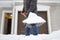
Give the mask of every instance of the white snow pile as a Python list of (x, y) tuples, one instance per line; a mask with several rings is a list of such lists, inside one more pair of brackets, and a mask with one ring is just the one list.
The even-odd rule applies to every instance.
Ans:
[(43, 38), (43, 39), (48, 40), (60, 40), (60, 30), (56, 30), (58, 31), (53, 31), (50, 35), (49, 33), (49, 38), (47, 35), (47, 38)]
[(60, 30), (59, 30), (52, 32), (50, 35), (50, 39), (60, 40)]
[(33, 35), (31, 34), (30, 36), (20, 35), (1, 35), (0, 33), (0, 40), (60, 40), (60, 30), (56, 31), (55, 31), (50, 34), (43, 34)]
[(41, 34), (37, 34), (39, 35), (34, 35), (36, 36), (32, 35), (28, 36), (22, 35), (0, 35), (0, 40), (43, 40), (44, 37), (47, 38), (47, 35)]
[(45, 23), (46, 21), (41, 17), (34, 13), (30, 12), (28, 17), (24, 20), (23, 19), (23, 23), (32, 24), (41, 23)]

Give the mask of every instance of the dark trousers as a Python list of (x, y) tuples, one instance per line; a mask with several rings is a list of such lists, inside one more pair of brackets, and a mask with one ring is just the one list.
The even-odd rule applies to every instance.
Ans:
[[(33, 35), (37, 35), (38, 33), (38, 27), (35, 25), (32, 26), (33, 31)], [(26, 34), (25, 32), (26, 36), (29, 35), (30, 35), (30, 27), (27, 26), (26, 29)]]

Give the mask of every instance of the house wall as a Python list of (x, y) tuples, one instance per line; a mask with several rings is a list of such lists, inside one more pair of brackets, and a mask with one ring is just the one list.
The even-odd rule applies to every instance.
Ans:
[(60, 1), (60, 0), (39, 0), (42, 1)]
[(0, 7), (0, 27), (1, 29), (1, 18), (2, 12), (1, 11), (2, 11)]
[(51, 19), (51, 25), (52, 31), (59, 30), (60, 30), (60, 5), (54, 5), (53, 7), (52, 5), (50, 11), (51, 15), (50, 13)]
[[(60, 28), (60, 17), (59, 19), (60, 15), (60, 5), (52, 5), (54, 6), (49, 6), (51, 7), (50, 10), (51, 23), (51, 27), (52, 31), (59, 30)], [(2, 12), (4, 10), (12, 10), (12, 8), (0, 8), (0, 27), (1, 29), (1, 24)], [(1, 30), (0, 29), (0, 31), (1, 31)]]
[[(60, 1), (60, 0), (37, 0), (40, 1)], [(11, 0), (0, 0), (1, 1), (13, 1)], [(24, 1), (22, 0), (14, 0), (17, 1)]]
[[(60, 0), (39, 0), (42, 1), (60, 1)], [(3, 1), (13, 1), (11, 0), (0, 0)], [(21, 0), (14, 0), (17, 1), (23, 1)]]
[(1, 25), (2, 13), (3, 10), (12, 10), (12, 8), (0, 8), (0, 34), (1, 32)]
[(60, 5), (50, 5), (50, 12), (51, 24), (51, 29), (52, 31), (59, 30), (60, 28), (60, 20), (59, 22), (60, 18), (59, 19), (60, 15)]
[(60, 6), (58, 5), (50, 5), (50, 12), (51, 24), (51, 29), (52, 31), (59, 30), (60, 28), (60, 20), (59, 22), (60, 18), (59, 19), (60, 15)]

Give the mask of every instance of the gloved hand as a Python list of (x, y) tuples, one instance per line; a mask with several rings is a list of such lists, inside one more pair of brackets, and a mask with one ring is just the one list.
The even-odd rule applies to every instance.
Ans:
[(26, 14), (25, 12), (21, 12), (20, 14), (25, 17), (26, 17), (25, 13)]

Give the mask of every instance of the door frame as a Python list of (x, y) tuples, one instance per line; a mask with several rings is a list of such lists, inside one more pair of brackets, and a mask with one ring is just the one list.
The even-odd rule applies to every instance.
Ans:
[[(37, 7), (38, 8), (37, 11), (47, 11), (47, 15), (48, 27), (48, 32), (51, 33), (51, 24), (50, 13), (50, 6), (42, 5), (38, 4)], [(21, 6), (16, 6), (15, 9), (16, 9), (15, 18), (15, 30), (14, 34), (17, 34), (17, 30), (18, 18), (18, 11), (22, 11), (22, 9), (23, 5), (19, 5)]]
[[(12, 14), (14, 13), (10, 10), (3, 10), (2, 13), (1, 25), (1, 34), (4, 34), (4, 14), (7, 13), (12, 13)], [(12, 28), (12, 22), (11, 24), (11, 30)], [(13, 19), (13, 18), (12, 17), (12, 19)]]

